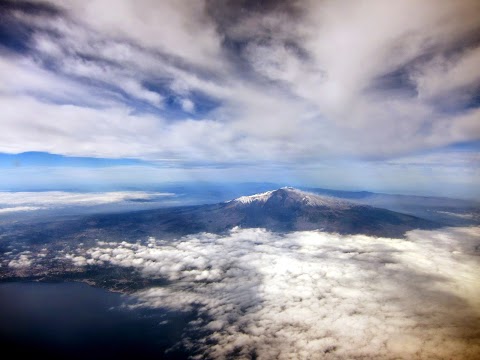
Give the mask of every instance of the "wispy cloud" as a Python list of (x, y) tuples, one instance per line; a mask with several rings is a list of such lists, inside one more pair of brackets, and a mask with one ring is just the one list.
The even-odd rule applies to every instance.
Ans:
[(75, 265), (82, 266), (89, 264), (133, 267), (149, 278), (161, 278), (169, 281), (169, 285), (140, 291), (136, 294), (142, 306), (188, 311), (196, 308), (202, 316), (189, 324), (201, 338), (185, 338), (185, 346), (191, 345), (193, 350), (217, 358), (224, 358), (234, 354), (238, 358), (251, 358), (254, 354), (260, 358), (317, 358), (340, 359), (361, 357), (376, 358), (450, 358), (475, 359), (480, 352), (480, 294), (476, 283), (480, 267), (478, 260), (479, 228), (449, 228), (436, 231), (411, 231), (405, 239), (377, 238), (365, 236), (343, 236), (319, 232), (273, 233), (260, 229), (235, 229), (225, 236), (206, 234), (191, 235), (173, 242), (151, 238), (147, 244), (103, 242), (92, 248), (80, 248), (66, 255)]
[(0, 208), (0, 214), (12, 213), (19, 212), (30, 211), (34, 211), (44, 209), (44, 207), (34, 206), (10, 206), (8, 207), (4, 207)]
[[(458, 2), (408, 1), (393, 5), (374, 0), (359, 3), (323, 1), (279, 2), (254, 6), (215, 1), (177, 2), (125, 1), (120, 4), (108, 0), (63, 2), (53, 1), (36, 1), (37, 7), (20, 2), (6, 2), (2, 17), (24, 30), (24, 37), (5, 42), (0, 61), (1, 86), (2, 124), (12, 130), (0, 136), (0, 152), (43, 151), (76, 156), (195, 159), (222, 162), (293, 161), (312, 162), (327, 158), (390, 158), (457, 143), (478, 140), (480, 135), (478, 106), (475, 96), (480, 77), (477, 67), (479, 6), (477, 1), (463, 0)], [(39, 11), (42, 4), (50, 4), (49, 10)]]
[(118, 204), (131, 201), (142, 201), (157, 200), (161, 198), (167, 198), (176, 195), (172, 193), (147, 192), (137, 191), (128, 192), (126, 191), (110, 192), (94, 193), (82, 193), (55, 191), (45, 191), (43, 192), (0, 192), (0, 214), (22, 211), (48, 210), (72, 206), (80, 207), (85, 206), (93, 206), (107, 204)]

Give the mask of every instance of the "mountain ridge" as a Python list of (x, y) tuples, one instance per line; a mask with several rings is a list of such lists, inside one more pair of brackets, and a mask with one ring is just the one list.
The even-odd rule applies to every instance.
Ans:
[(347, 207), (354, 204), (353, 203), (330, 196), (321, 195), (287, 186), (274, 190), (252, 195), (241, 197), (225, 202), (231, 204), (241, 204), (245, 205), (255, 203), (267, 203), (275, 199), (290, 200), (291, 203), (298, 203), (307, 206), (319, 206), (342, 207)]
[(123, 213), (90, 215), (66, 220), (59, 220), (37, 224), (34, 228), (24, 227), (20, 225), (3, 229), (3, 239), (17, 239), (19, 243), (72, 242), (85, 242), (103, 240), (137, 242), (152, 236), (158, 238), (173, 239), (186, 235), (203, 232), (218, 233), (229, 232), (233, 227), (250, 228), (264, 228), (271, 231), (282, 232), (314, 230), (344, 234), (361, 234), (385, 237), (402, 237), (406, 231), (417, 229), (426, 229), (439, 228), (440, 224), (417, 217), (388, 210), (306, 192), (292, 188), (280, 188), (280, 189), (238, 198), (225, 202), (213, 204), (154, 209)]

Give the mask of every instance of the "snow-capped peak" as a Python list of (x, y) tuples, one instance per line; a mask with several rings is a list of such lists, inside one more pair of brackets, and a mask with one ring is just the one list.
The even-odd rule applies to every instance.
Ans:
[(272, 193), (277, 190), (271, 190), (273, 191), (269, 191), (262, 193), (256, 194), (248, 196), (242, 196), (233, 200), (229, 201), (232, 202), (244, 204), (249, 204), (255, 202), (261, 202), (263, 203), (267, 201), (270, 197)]
[(282, 187), (282, 188), (248, 196), (242, 196), (228, 202), (228, 203), (245, 205), (252, 204), (263, 204), (273, 198), (279, 199), (293, 203), (301, 204), (305, 206), (325, 206), (333, 208), (347, 208), (351, 205), (349, 202), (332, 197), (324, 196), (300, 190), (290, 187)]

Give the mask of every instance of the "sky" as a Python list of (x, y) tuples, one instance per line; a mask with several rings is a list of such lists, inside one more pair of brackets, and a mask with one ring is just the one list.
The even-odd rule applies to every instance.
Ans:
[(441, 1), (423, 0), (392, 2), (377, 0), (351, 1), (236, 1), (70, 0), (16, 1), (2, 0), (0, 8), (0, 190), (27, 189), (37, 185), (55, 188), (109, 184), (113, 187), (182, 181), (231, 182), (271, 182), (283, 185), (314, 186), (343, 189), (480, 198), (480, 20), (480, 2), (476, 0)]

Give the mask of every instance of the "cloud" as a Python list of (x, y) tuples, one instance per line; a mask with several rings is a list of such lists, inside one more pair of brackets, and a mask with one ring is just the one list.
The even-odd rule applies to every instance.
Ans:
[[(2, 79), (2, 84), (0, 84), (0, 92), (2, 101), (21, 101), (23, 95), (37, 96), (50, 99), (52, 101), (61, 103), (70, 102), (74, 99), (79, 99), (74, 104), (80, 103), (84, 105), (97, 106), (105, 106), (108, 102), (98, 89), (92, 89), (77, 83), (65, 77), (59, 76), (43, 68), (30, 59), (11, 56), (0, 56), (0, 72)], [(21, 105), (27, 106), (31, 106), (25, 102)], [(35, 110), (30, 107), (30, 111)]]
[(170, 193), (147, 192), (137, 191), (128, 192), (126, 191), (110, 192), (94, 193), (82, 193), (55, 191), (46, 191), (42, 192), (0, 192), (0, 214), (21, 211), (33, 211), (37, 210), (59, 208), (71, 206), (91, 206), (116, 203), (117, 204), (130, 201), (136, 201), (157, 200), (161, 198), (174, 196), (176, 194)]
[(192, 113), (195, 111), (195, 106), (194, 102), (193, 102), (189, 99), (183, 99), (182, 98), (181, 103), (182, 108), (185, 112)]
[(437, 213), (438, 213), (450, 216), (466, 219), (476, 219), (478, 216), (478, 214), (474, 213), (458, 213), (446, 211), (437, 211)]
[(14, 206), (12, 207), (0, 208), (0, 214), (2, 214), (14, 212), (33, 211), (43, 209), (42, 207), (34, 206)]
[(29, 251), (25, 251), (20, 253), (19, 253), (17, 257), (14, 259), (8, 262), (8, 266), (12, 268), (19, 269), (26, 269), (30, 267), (33, 263), (33, 259), (31, 257), (31, 252)]
[[(216, 31), (214, 25), (208, 21), (205, 11), (205, 1), (198, 1), (193, 4), (188, 1), (178, 1), (173, 3), (165, 2), (160, 3), (150, 0), (132, 1), (128, 0), (119, 5), (114, 1), (109, 0), (91, 1), (72, 1), (66, 4), (62, 1), (55, 0), (50, 3), (57, 5), (76, 17), (85, 21), (91, 28), (100, 33), (112, 37), (122, 37), (140, 45), (151, 48), (186, 59), (196, 64), (204, 66), (218, 65), (217, 59), (221, 54), (221, 37)], [(116, 11), (111, 11), (113, 7)]]
[(480, 269), (478, 246), (480, 239), (480, 227), (447, 228), (436, 231), (412, 231), (403, 239), (379, 238), (364, 236), (344, 236), (313, 231), (279, 234), (260, 229), (235, 229), (226, 235), (200, 234), (188, 236), (172, 242), (151, 238), (144, 244), (101, 242), (94, 248), (80, 248), (65, 256), (81, 267), (87, 264), (104, 264), (135, 268), (148, 278), (168, 280), (168, 285), (146, 289), (135, 293), (141, 306), (199, 312), (199, 317), (189, 324), (193, 335), (185, 334), (184, 346), (192, 346), (191, 351), (214, 358), (233, 356), (246, 359), (255, 356), (266, 359), (311, 358), (341, 359), (350, 358), (450, 358), (475, 359), (480, 352), (480, 295), (477, 282)]
[(374, 0), (353, 3), (346, 1), (312, 1), (267, 3), (255, 6), (245, 3), (209, 1), (162, 3), (150, 1), (125, 1), (120, 5), (111, 1), (53, 1), (37, 1), (59, 8), (56, 12), (23, 11), (17, 6), (6, 6), (3, 17), (18, 26), (35, 30), (27, 33), (23, 53), (7, 45), (0, 56), (0, 74), (6, 85), (1, 87), (2, 125), (12, 129), (12, 135), (3, 134), (0, 148), (2, 152), (45, 151), (67, 155), (164, 159), (241, 163), (271, 162), (310, 163), (327, 159), (388, 159), (480, 139), (479, 112), (475, 97), (480, 77), (476, 64), (478, 56), (478, 19), (480, 8), (477, 1), (463, 0), (458, 2), (406, 1), (393, 5)]
[(439, 56), (424, 64), (419, 65), (416, 71), (411, 75), (417, 84), (417, 88), (421, 97), (432, 99), (439, 98), (443, 100), (441, 95), (450, 95), (456, 92), (457, 98), (452, 100), (457, 102), (463, 97), (467, 100), (472, 96), (472, 92), (476, 90), (480, 79), (480, 75), (475, 69), (475, 64), (480, 63), (480, 48), (475, 48), (471, 49), (467, 49), (452, 58), (447, 58)]

